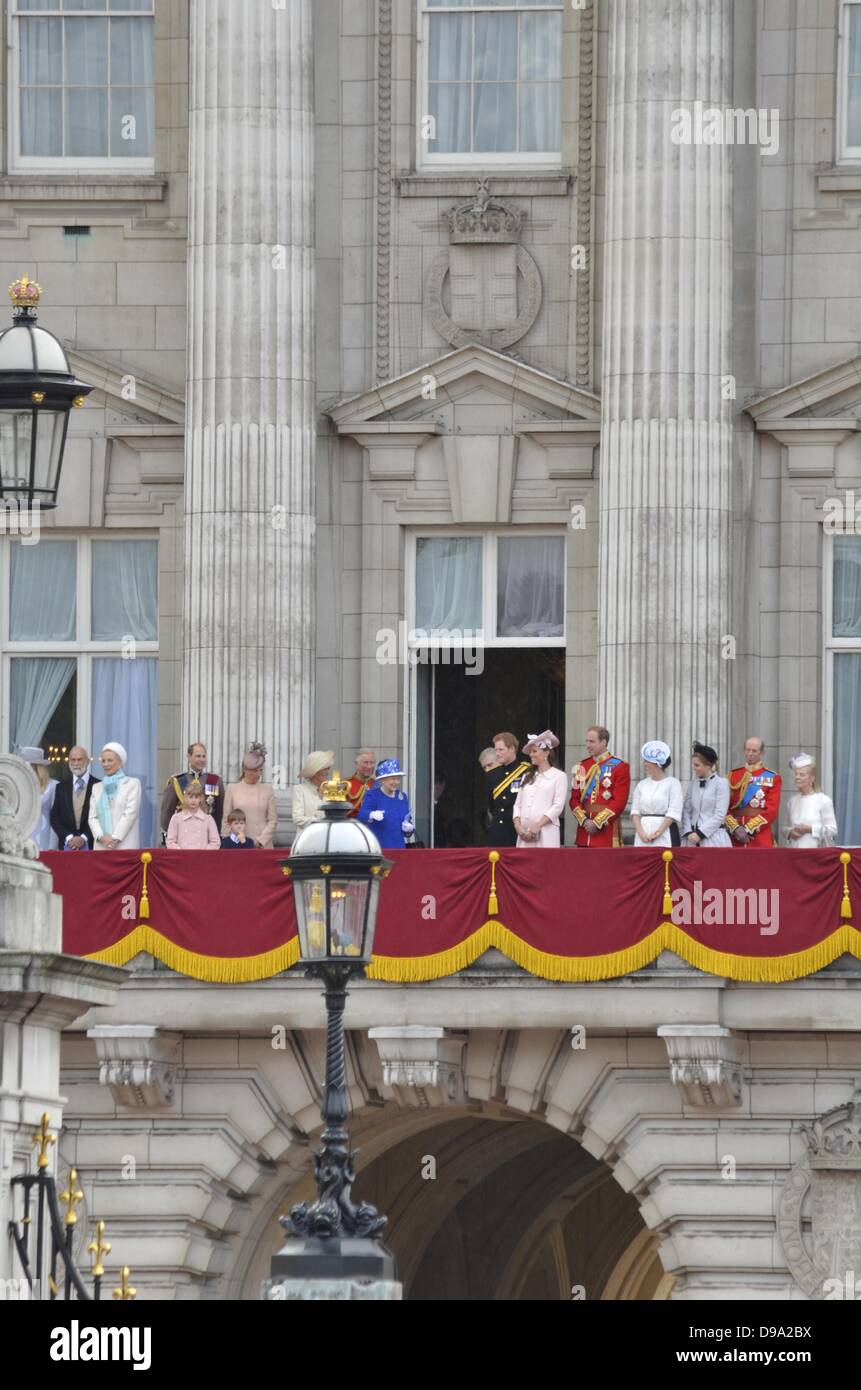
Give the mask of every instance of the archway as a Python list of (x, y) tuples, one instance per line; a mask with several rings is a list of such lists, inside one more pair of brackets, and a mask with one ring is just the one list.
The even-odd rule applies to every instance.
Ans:
[[(405, 1130), (395, 1123), (389, 1144), (378, 1130), (370, 1150), (360, 1157), (356, 1196), (373, 1203), (389, 1217), (386, 1239), (397, 1257), (405, 1298), (414, 1301), (540, 1300), (666, 1298), (670, 1293), (657, 1252), (658, 1241), (645, 1227), (635, 1198), (621, 1189), (609, 1168), (591, 1157), (576, 1141), (538, 1120), (503, 1112), (497, 1114), (417, 1115), (418, 1124)], [(313, 1182), (307, 1177), (285, 1197), (279, 1211), (312, 1195)], [(268, 1259), (284, 1238), (272, 1222), (262, 1240)]]

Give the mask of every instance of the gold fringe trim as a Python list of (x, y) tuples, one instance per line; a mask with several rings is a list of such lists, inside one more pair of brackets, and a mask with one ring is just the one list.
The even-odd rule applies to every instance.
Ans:
[(113, 946), (87, 957), (110, 965), (124, 966), (142, 951), (148, 953), (176, 972), (205, 982), (231, 984), (257, 981), (270, 978), (292, 967), (299, 959), (299, 942), (296, 936), (282, 946), (256, 956), (240, 957), (213, 957), (191, 952), (177, 945), (149, 926), (138, 926), (132, 933)]
[(632, 947), (599, 956), (563, 956), (541, 951), (518, 938), (500, 922), (488, 920), (478, 931), (448, 950), (420, 957), (375, 957), (367, 972), (368, 978), (395, 983), (419, 983), (451, 975), (472, 965), (487, 949), (496, 948), (533, 976), (559, 982), (587, 982), (614, 978), (639, 970), (656, 959), (663, 950), (672, 950), (692, 966), (707, 973), (747, 982), (780, 982), (801, 978), (824, 968), (846, 952), (861, 960), (861, 932), (850, 926), (842, 926), (818, 944), (799, 952), (777, 957), (756, 957), (717, 951), (694, 940), (669, 920), (661, 923), (657, 930)]

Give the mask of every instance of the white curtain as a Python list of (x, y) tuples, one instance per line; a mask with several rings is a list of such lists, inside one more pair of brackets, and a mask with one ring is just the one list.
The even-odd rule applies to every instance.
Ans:
[(428, 631), (435, 629), (478, 631), (482, 622), (482, 558), (483, 544), (481, 538), (463, 538), (445, 537), (430, 539), (420, 538), (417, 542), (416, 571), (416, 627)]
[(470, 129), (472, 17), (446, 14), (431, 17), (430, 24), (429, 67), (429, 114), (435, 119), (436, 129), (429, 147), (430, 153), (462, 153), (470, 150)]
[(77, 546), (75, 542), (42, 541), (33, 547), (16, 541), (11, 548), (11, 587), (10, 640), (14, 642), (37, 641), (74, 641), (76, 637), (76, 582)]
[(93, 755), (96, 760), (107, 742), (120, 742), (127, 751), (126, 773), (139, 779), (142, 786), (140, 822), (141, 844), (144, 848), (155, 844), (156, 823), (157, 661), (153, 657), (131, 660), (98, 658), (93, 661)]
[(861, 846), (861, 653), (835, 653), (834, 662), (834, 771), (835, 783), (833, 792), (838, 828), (838, 843), (847, 846)]
[(10, 704), (10, 742), (13, 750), (20, 747), (40, 747), (43, 736), (76, 670), (76, 659), (71, 657), (58, 659), (16, 658), (11, 661)]
[[(128, 19), (112, 19), (110, 33), (111, 71), (111, 155), (115, 157), (149, 157), (154, 151), (154, 38), (152, 19), (142, 16)], [(124, 118), (134, 116), (134, 138), (124, 137)]]
[(132, 637), (140, 641), (156, 641), (158, 637), (158, 543), (154, 541), (99, 541), (92, 544), (93, 568), (92, 595), (92, 637), (94, 641), (109, 641)]
[(861, 637), (861, 540), (854, 537), (836, 537), (834, 543), (833, 637)]
[(847, 144), (854, 147), (861, 146), (861, 6), (856, 4), (849, 7), (849, 29), (847, 70), (848, 76), (847, 111)]
[(564, 635), (565, 544), (562, 537), (525, 537), (500, 540), (498, 544), (498, 636), (503, 637), (554, 637)]
[(19, 23), (20, 40), (21, 126), (21, 153), (26, 156), (63, 156), (62, 105), (63, 64), (62, 59), (62, 19), (47, 18), (23, 18)]

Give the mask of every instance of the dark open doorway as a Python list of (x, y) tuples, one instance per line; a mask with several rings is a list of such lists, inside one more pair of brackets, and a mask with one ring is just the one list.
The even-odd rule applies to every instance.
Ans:
[(564, 750), (565, 658), (564, 648), (485, 649), (483, 673), (471, 675), (466, 665), (425, 665), (418, 668), (416, 724), (419, 740), (417, 755), (416, 813), (419, 838), (430, 845), (434, 775), (440, 774), (445, 784), (437, 812), (437, 825), (448, 848), (487, 844), (484, 816), (487, 796), (485, 777), (477, 760), (497, 732), (511, 730), (522, 744), (528, 735), (549, 728), (556, 733)]

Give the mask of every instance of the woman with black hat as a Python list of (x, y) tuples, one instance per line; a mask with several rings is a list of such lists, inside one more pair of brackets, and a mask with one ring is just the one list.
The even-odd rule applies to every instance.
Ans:
[(691, 763), (693, 776), (687, 787), (684, 804), (681, 833), (683, 846), (713, 848), (732, 847), (732, 842), (724, 823), (729, 808), (730, 790), (728, 781), (717, 774), (718, 755), (714, 749), (699, 742), (694, 742)]

